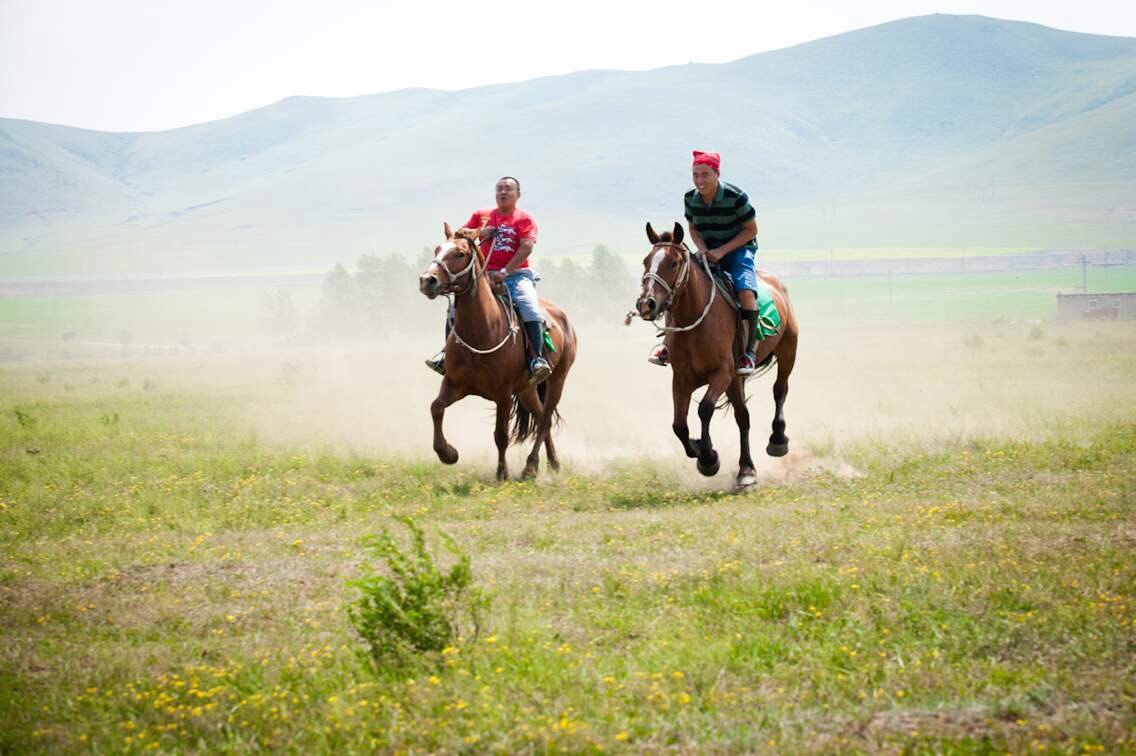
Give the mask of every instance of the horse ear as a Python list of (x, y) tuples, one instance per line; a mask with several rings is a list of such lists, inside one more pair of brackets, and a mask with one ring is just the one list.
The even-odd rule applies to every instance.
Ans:
[(444, 232), (446, 240), (453, 240), (453, 233), (450, 226), (448, 222), (444, 222)]
[(673, 241), (676, 245), (682, 243), (684, 237), (684, 233), (681, 225), (677, 222), (675, 222), (674, 227), (674, 232)]
[(649, 221), (646, 225), (646, 232), (648, 240), (653, 244), (657, 244), (659, 239), (658, 235), (653, 229)]

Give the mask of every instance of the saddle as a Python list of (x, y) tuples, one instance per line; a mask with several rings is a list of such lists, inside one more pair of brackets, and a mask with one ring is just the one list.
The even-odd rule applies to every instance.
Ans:
[[(550, 331), (554, 324), (543, 307), (540, 312), (541, 320), (541, 329), (545, 351), (552, 353), (557, 351), (550, 335)], [(515, 322), (519, 322), (521, 317), (519, 309), (508, 294), (497, 293), (496, 297), (506, 310), (511, 310)], [(518, 328), (527, 351), (534, 351), (524, 328)]]
[[(759, 326), (757, 339), (761, 341), (770, 336), (778, 335), (781, 324), (781, 317), (769, 286), (758, 277), (756, 289), (756, 299)], [(712, 277), (721, 295), (736, 311), (740, 311), (740, 305), (730, 276), (716, 266), (711, 266)], [(741, 332), (741, 322), (739, 318), (738, 328)]]

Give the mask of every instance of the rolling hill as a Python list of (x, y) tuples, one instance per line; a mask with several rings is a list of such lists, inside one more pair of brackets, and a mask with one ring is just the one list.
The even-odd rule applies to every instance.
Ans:
[(766, 247), (943, 246), (1094, 247), (1136, 244), (1136, 39), (1095, 36), (981, 17), (937, 15), (907, 19), (716, 65), (689, 64), (643, 72), (593, 71), (453, 92), (410, 90), (345, 99), (298, 97), (231, 118), (158, 133), (107, 133), (0, 118), (0, 276), (160, 274), (238, 270), (316, 270), (369, 253), (415, 252), (437, 240), (441, 220), (462, 220), (473, 207), (491, 203), (491, 182), (504, 173), (523, 181), (523, 205), (542, 223), (541, 254), (583, 252), (596, 243), (636, 251), (644, 220), (665, 224), (681, 217), (680, 194), (687, 188), (689, 151), (694, 146), (723, 152), (723, 177), (748, 189), (757, 208)]

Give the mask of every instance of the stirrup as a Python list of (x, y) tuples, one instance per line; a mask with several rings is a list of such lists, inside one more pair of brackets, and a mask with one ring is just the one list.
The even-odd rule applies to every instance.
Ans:
[(738, 375), (745, 376), (753, 374), (756, 370), (754, 357), (747, 353), (740, 358), (738, 360), (735, 367), (735, 374)]
[(427, 359), (424, 362), (429, 368), (440, 375), (445, 376), (445, 354), (443, 350), (433, 358)]
[(531, 360), (529, 364), (530, 378), (530, 384), (535, 385), (547, 379), (551, 374), (552, 370), (548, 362), (543, 357), (536, 357)]
[(665, 346), (657, 349), (648, 357), (648, 362), (652, 364), (665, 367), (669, 365), (669, 351)]

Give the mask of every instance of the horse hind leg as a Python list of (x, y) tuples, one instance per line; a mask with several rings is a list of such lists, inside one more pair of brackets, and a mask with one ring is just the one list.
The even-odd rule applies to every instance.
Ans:
[(789, 439), (785, 434), (786, 424), (784, 413), (784, 405), (788, 390), (788, 379), (795, 363), (796, 349), (796, 332), (786, 332), (777, 348), (777, 377), (773, 386), (773, 394), (775, 405), (775, 411), (772, 423), (772, 431), (766, 451), (768, 455), (775, 457), (785, 456), (789, 449)]
[(558, 370), (542, 386), (546, 387), (544, 396), (541, 397), (543, 406), (536, 422), (536, 431), (534, 444), (526, 462), (522, 477), (530, 478), (536, 476), (539, 468), (539, 454), (542, 444), (545, 445), (549, 468), (554, 471), (559, 471), (559, 461), (552, 439), (551, 427), (562, 393), (565, 380), (565, 373)]
[[(576, 351), (576, 332), (569, 324), (565, 330), (566, 335), (563, 342), (563, 355), (554, 369), (553, 374), (546, 383), (550, 386), (549, 393), (545, 403), (549, 406), (549, 413), (554, 412), (558, 405), (568, 373), (574, 363)], [(550, 429), (545, 435), (545, 448), (548, 465), (552, 471), (558, 472), (560, 468), (560, 462), (553, 439), (551, 425), (556, 415), (550, 415)]]

